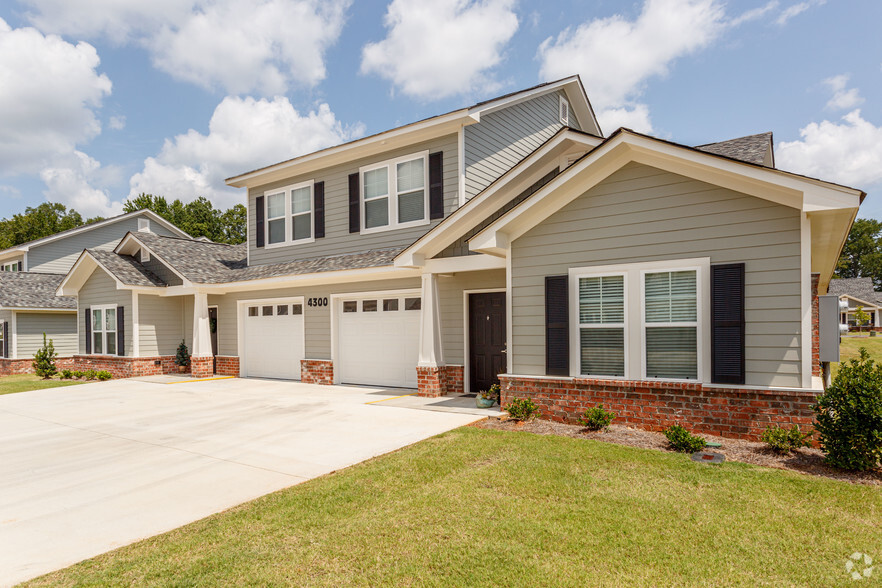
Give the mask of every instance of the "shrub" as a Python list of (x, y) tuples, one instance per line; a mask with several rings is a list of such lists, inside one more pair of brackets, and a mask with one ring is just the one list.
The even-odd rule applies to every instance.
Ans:
[(78, 379), (83, 378), (85, 374), (83, 371), (77, 370), (72, 372), (72, 377)]
[(104, 381), (111, 379), (112, 375), (109, 371), (105, 370), (101, 370), (96, 373), (97, 380)]
[(816, 415), (815, 429), (819, 432), (819, 443), (826, 456), (826, 461), (833, 466), (850, 470), (866, 470), (876, 467), (882, 458), (882, 366), (871, 360), (865, 348), (860, 348), (860, 358), (841, 363), (837, 377), (819, 398), (814, 408)]
[(595, 431), (608, 428), (611, 422), (616, 416), (614, 413), (605, 411), (602, 404), (595, 407), (591, 407), (587, 409), (579, 420), (582, 425), (589, 430)]
[(774, 425), (766, 429), (761, 436), (761, 440), (767, 444), (769, 448), (778, 453), (785, 454), (797, 449), (811, 446), (812, 431), (805, 433), (801, 432), (798, 425), (794, 425), (790, 430)]
[(184, 340), (182, 340), (177, 349), (176, 356), (174, 362), (177, 366), (186, 366), (190, 364), (190, 354)]
[(673, 449), (680, 452), (692, 453), (702, 450), (706, 445), (706, 440), (692, 434), (683, 427), (679, 425), (674, 425), (663, 431)]
[(61, 377), (64, 379), (69, 379), (73, 378), (73, 372), (69, 369), (65, 369), (61, 370)]
[(58, 372), (55, 364), (55, 359), (57, 356), (52, 339), (48, 339), (48, 344), (46, 334), (44, 331), (43, 336), (43, 346), (37, 352), (34, 357), (33, 365), (36, 375), (44, 379), (49, 379)]
[(500, 386), (497, 384), (493, 384), (488, 390), (479, 392), (479, 395), (483, 398), (490, 400), (499, 401), (500, 395)]
[(538, 406), (530, 399), (515, 398), (504, 408), (512, 419), (520, 421), (526, 421), (533, 417), (538, 411)]
[(94, 380), (97, 378), (97, 374), (96, 370), (92, 369), (90, 369), (84, 372), (84, 378), (87, 380)]

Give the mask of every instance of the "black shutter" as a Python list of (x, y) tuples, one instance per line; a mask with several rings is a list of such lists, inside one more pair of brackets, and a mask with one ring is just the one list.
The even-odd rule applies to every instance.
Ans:
[(117, 323), (117, 356), (125, 356), (125, 322), (124, 313), (125, 307), (123, 306), (118, 306), (116, 315)]
[(265, 219), (264, 196), (260, 196), (255, 199), (256, 215), (256, 247), (264, 247), (265, 241)]
[(711, 334), (712, 382), (724, 384), (745, 384), (745, 314), (744, 310), (745, 288), (745, 265), (741, 263), (711, 266)]
[(361, 228), (360, 213), (360, 190), (359, 181), (360, 183), (359, 173), (354, 173), (349, 175), (349, 233), (359, 233)]
[(22, 272), (23, 270), (23, 262), (19, 260), (17, 266), (18, 272)]
[(92, 334), (91, 313), (91, 309), (86, 307), (85, 312), (85, 350), (86, 354), (92, 354)]
[(2, 357), (7, 358), (9, 357), (9, 322), (5, 320), (2, 324), (3, 344), (1, 350), (0, 348), (0, 353), (2, 353)]
[(546, 346), (546, 375), (569, 376), (569, 318), (568, 295), (568, 275), (561, 276), (546, 276), (545, 281)]
[(429, 190), (430, 212), (430, 219), (438, 219), (443, 218), (444, 214), (443, 191), (443, 152), (430, 153), (428, 162), (429, 170)]
[(324, 188), (324, 182), (315, 182), (314, 187), (314, 238), (323, 238), (325, 235), (325, 211)]

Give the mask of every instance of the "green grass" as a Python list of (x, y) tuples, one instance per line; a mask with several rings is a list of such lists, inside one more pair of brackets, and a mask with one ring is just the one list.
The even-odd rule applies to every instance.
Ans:
[[(871, 358), (878, 362), (882, 362), (882, 332), (875, 337), (871, 337), (867, 334), (860, 336), (854, 336), (842, 337), (840, 348), (840, 363), (853, 359), (859, 358), (859, 350), (862, 346), (866, 348)], [(839, 364), (833, 363), (831, 366), (831, 374), (834, 378), (838, 372)]]
[(730, 462), (717, 466), (694, 463), (688, 456), (569, 438), (462, 428), (393, 453), (260, 499), (171, 532), (98, 557), (34, 581), (31, 585), (94, 586), (164, 585), (185, 586), (279, 585), (510, 586), (811, 585), (853, 585), (845, 573), (845, 557), (856, 551), (868, 551), (876, 560), (882, 558), (882, 492), (875, 488)]
[(70, 380), (61, 380), (57, 378), (48, 380), (44, 380), (32, 374), (24, 374), (22, 375), (13, 375), (0, 377), (0, 395), (43, 389), (68, 386), (84, 383), (82, 381)]

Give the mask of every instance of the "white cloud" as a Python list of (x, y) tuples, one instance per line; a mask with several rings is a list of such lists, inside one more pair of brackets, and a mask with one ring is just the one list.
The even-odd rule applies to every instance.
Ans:
[(208, 135), (192, 130), (167, 141), (157, 156), (146, 159), (142, 170), (130, 179), (130, 197), (145, 192), (189, 201), (199, 196), (206, 196), (220, 206), (227, 207), (242, 201), (242, 191), (225, 187), (224, 178), (352, 139), (364, 133), (363, 125), (343, 126), (326, 104), (322, 104), (313, 112), (299, 114), (285, 97), (277, 97), (271, 100), (247, 98), (227, 97), (216, 108), (210, 121)]
[(108, 122), (108, 127), (113, 130), (121, 130), (125, 128), (126, 122), (126, 117), (123, 115), (119, 115), (115, 116), (111, 116)]
[(826, 105), (827, 109), (838, 110), (847, 110), (852, 109), (860, 104), (864, 101), (857, 88), (847, 88), (848, 81), (850, 76), (846, 74), (841, 74), (824, 80), (823, 83), (829, 87), (832, 91), (833, 95)]
[(826, 3), (826, 0), (808, 0), (810, 1), (799, 2), (788, 7), (781, 12), (775, 22), (781, 26), (785, 25), (789, 20), (798, 15), (815, 6), (820, 6)]
[(735, 27), (747, 22), (758, 20), (778, 8), (779, 4), (778, 0), (772, 0), (764, 5), (747, 11), (729, 20), (728, 25), (731, 27)]
[(102, 174), (100, 163), (81, 151), (76, 151), (53, 166), (44, 168), (40, 173), (41, 178), (48, 188), (43, 193), (49, 201), (61, 202), (75, 209), (85, 216), (108, 216), (122, 213), (122, 202), (112, 202), (108, 193), (93, 186)]
[(609, 107), (597, 113), (601, 128), (608, 134), (620, 127), (628, 128), (641, 133), (652, 134), (653, 130), (648, 105), (636, 103), (626, 107)]
[(220, 88), (229, 93), (257, 93), (268, 96), (284, 93), (291, 84), (314, 85), (325, 77), (324, 53), (340, 35), (351, 0), (134, 0), (127, 1), (97, 0), (27, 0), (34, 10), (29, 15), (30, 20), (45, 30), (71, 35), (108, 38), (117, 43), (142, 45), (150, 52), (154, 66), (176, 78), (208, 88)]
[(578, 72), (605, 130), (614, 130), (604, 120), (616, 122), (623, 120), (636, 121), (645, 128), (651, 128), (647, 106), (637, 101), (649, 79), (666, 75), (674, 61), (706, 47), (716, 39), (726, 27), (725, 14), (722, 4), (716, 0), (645, 0), (641, 14), (632, 21), (620, 15), (591, 20), (574, 28), (567, 28), (555, 37), (549, 37), (539, 46), (540, 72), (543, 79), (556, 79)]
[(489, 91), (499, 87), (492, 77), (491, 70), (503, 60), (505, 47), (518, 28), (518, 19), (513, 9), (514, 0), (394, 0), (389, 4), (385, 19), (387, 35), (382, 41), (367, 44), (362, 51), (361, 73), (378, 75), (392, 82), (394, 86), (407, 95), (428, 100), (479, 91)]
[(825, 121), (809, 124), (800, 130), (801, 140), (780, 143), (776, 150), (776, 164), (783, 169), (860, 188), (882, 181), (882, 128), (864, 119), (859, 109), (848, 113), (838, 122)]

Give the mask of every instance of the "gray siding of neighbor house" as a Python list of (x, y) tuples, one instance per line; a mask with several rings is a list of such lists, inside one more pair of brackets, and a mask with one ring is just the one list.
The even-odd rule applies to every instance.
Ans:
[(712, 263), (744, 262), (746, 266), (746, 381), (747, 385), (800, 387), (801, 298), (800, 293), (800, 214), (797, 210), (643, 165), (631, 163), (512, 243), (513, 341), (508, 350), (513, 353), (515, 374), (538, 375), (545, 374), (544, 276), (567, 274), (569, 268), (703, 257), (709, 257)]
[[(392, 280), (321, 286), (312, 286), (304, 288), (289, 288), (251, 292), (233, 293), (221, 296), (209, 296), (209, 305), (218, 305), (218, 355), (238, 356), (238, 331), (237, 314), (238, 300), (254, 300), (302, 296), (306, 299), (313, 297), (329, 297), (333, 294), (342, 293), (352, 293), (410, 289), (418, 289), (422, 286), (419, 278), (405, 278)], [(333, 304), (326, 307), (303, 307), (307, 359), (331, 359), (331, 315)]]
[[(444, 211), (446, 216), (458, 206), (458, 144), (457, 135), (453, 134), (441, 138), (329, 168), (312, 174), (298, 176), (282, 181), (250, 189), (248, 199), (248, 212), (250, 265), (271, 264), (307, 258), (365, 251), (372, 249), (410, 245), (439, 222), (440, 218), (422, 226), (367, 234), (349, 233), (349, 198), (348, 175), (359, 171), (360, 167), (419, 152), (443, 152)], [(324, 182), (325, 196), (325, 236), (310, 243), (279, 247), (256, 248), (256, 222), (255, 199), (266, 191), (310, 180)], [(290, 232), (290, 222), (286, 227)]]
[(464, 339), (465, 335), (464, 326), (467, 315), (463, 291), (468, 290), (493, 289), (504, 289), (506, 285), (505, 270), (493, 270), (480, 272), (462, 272), (449, 277), (442, 276), (438, 278), (443, 354), (444, 362), (449, 365), (464, 365)]
[[(68, 272), (84, 249), (90, 249), (113, 250), (128, 231), (134, 232), (138, 230), (138, 217), (130, 217), (101, 227), (85, 231), (41, 245), (33, 246), (28, 253), (28, 259), (29, 271), (41, 273), (55, 273), (64, 274)], [(158, 235), (171, 236), (177, 236), (161, 225), (151, 220), (150, 225), (151, 231)]]
[[(184, 297), (163, 297), (138, 294), (138, 314), (139, 356), (148, 357), (163, 355), (174, 355), (180, 342), (184, 338)], [(187, 341), (188, 348), (192, 348), (191, 341)]]
[(117, 290), (115, 281), (101, 269), (95, 269), (79, 292), (78, 297), (79, 347), (79, 352), (84, 354), (86, 350), (85, 343), (85, 309), (98, 305), (112, 305), (125, 307), (125, 356), (133, 356), (132, 342), (133, 324), (133, 317), (131, 292), (127, 290)]
[(75, 355), (77, 351), (77, 313), (40, 313), (18, 312), (16, 317), (17, 345), (18, 358), (32, 358), (43, 345), (43, 333), (46, 332), (47, 340), (51, 339), (58, 355), (63, 357)]
[(469, 199), (477, 194), (536, 149), (562, 127), (559, 118), (559, 93), (550, 93), (483, 116), (479, 124), (464, 127), (465, 197)]

